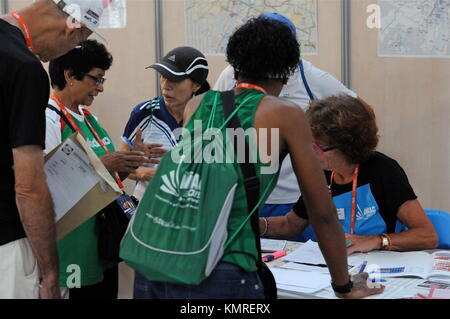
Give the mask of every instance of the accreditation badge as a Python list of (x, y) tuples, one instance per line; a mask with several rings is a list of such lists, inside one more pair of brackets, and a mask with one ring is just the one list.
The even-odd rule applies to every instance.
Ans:
[(133, 200), (128, 194), (125, 194), (120, 197), (116, 199), (117, 202), (122, 209), (125, 214), (126, 214), (128, 218), (131, 218), (134, 214), (136, 212), (137, 204), (137, 200)]
[(341, 220), (345, 220), (345, 209), (343, 208), (339, 208), (337, 209), (338, 219)]

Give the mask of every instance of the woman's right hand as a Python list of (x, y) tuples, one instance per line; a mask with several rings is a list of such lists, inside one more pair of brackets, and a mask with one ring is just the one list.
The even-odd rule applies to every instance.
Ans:
[(163, 144), (153, 143), (144, 143), (142, 140), (142, 130), (138, 129), (136, 133), (136, 135), (133, 150), (143, 152), (149, 159), (153, 159), (151, 163), (155, 164), (159, 164), (159, 160), (154, 160), (154, 158), (159, 158), (163, 156), (167, 151), (166, 149), (162, 149)]

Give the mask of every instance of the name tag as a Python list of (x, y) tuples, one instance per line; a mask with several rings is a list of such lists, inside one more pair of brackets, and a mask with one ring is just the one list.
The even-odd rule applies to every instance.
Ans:
[(131, 218), (134, 214), (136, 212), (137, 204), (129, 195), (125, 194), (117, 199), (116, 200), (128, 218)]
[(337, 209), (338, 219), (341, 220), (345, 220), (345, 209), (341, 208), (339, 208)]

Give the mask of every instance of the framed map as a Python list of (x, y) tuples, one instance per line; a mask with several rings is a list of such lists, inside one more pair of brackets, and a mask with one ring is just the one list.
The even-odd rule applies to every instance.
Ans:
[(450, 0), (379, 0), (381, 19), (381, 28), (379, 31), (379, 56), (384, 57), (409, 57), (440, 58), (450, 58)]
[(295, 25), (297, 29), (298, 40), (300, 41), (302, 55), (318, 55), (318, 45), (317, 0), (255, 0), (243, 1), (221, 0), (185, 0), (185, 15), (187, 38), (187, 45), (192, 46), (197, 48), (206, 55), (224, 56), (229, 37), (235, 29), (252, 17), (256, 17), (263, 13), (276, 12), (288, 17)]

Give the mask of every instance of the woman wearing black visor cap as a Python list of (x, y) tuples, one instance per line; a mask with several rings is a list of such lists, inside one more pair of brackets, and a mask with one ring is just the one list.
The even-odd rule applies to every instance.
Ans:
[[(149, 143), (163, 151), (172, 149), (176, 145), (178, 138), (174, 132), (177, 128), (181, 128), (183, 124), (183, 116), (186, 104), (193, 96), (204, 93), (210, 89), (207, 79), (209, 69), (205, 56), (195, 48), (184, 46), (173, 49), (164, 56), (161, 61), (148, 67), (157, 70), (160, 74), (161, 95), (153, 99), (139, 104), (132, 111), (122, 137), (121, 150), (125, 151), (131, 149), (139, 128), (142, 132), (142, 137), (145, 143)], [(148, 182), (154, 174), (156, 167), (152, 163), (147, 167), (139, 167), (129, 178), (137, 181), (133, 196), (140, 200), (145, 192)]]

